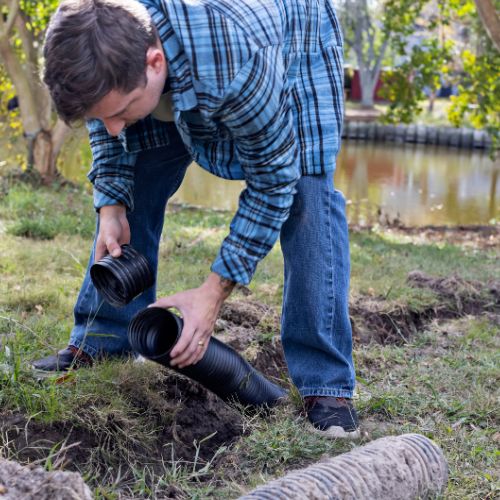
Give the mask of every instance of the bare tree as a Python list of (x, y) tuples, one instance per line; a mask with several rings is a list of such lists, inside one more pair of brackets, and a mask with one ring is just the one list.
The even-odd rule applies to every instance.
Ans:
[(362, 105), (367, 108), (373, 108), (374, 104), (374, 92), (379, 77), (382, 64), (389, 42), (387, 37), (381, 39), (380, 33), (375, 27), (372, 10), (369, 6), (367, 0), (349, 0), (341, 2), (341, 13), (344, 29), (344, 34), (346, 46), (354, 51), (359, 70), (360, 83), (361, 87)]
[(21, 7), (19, 0), (0, 0), (0, 58), (15, 89), (18, 97), (21, 120), (27, 144), (27, 161), (30, 168), (34, 167), (40, 174), (45, 183), (53, 180), (57, 174), (56, 161), (69, 129), (61, 120), (54, 118), (50, 97), (46, 88), (41, 84), (39, 76), (41, 58), (40, 53), (40, 48), (42, 44), (43, 31), (36, 27), (34, 21)]

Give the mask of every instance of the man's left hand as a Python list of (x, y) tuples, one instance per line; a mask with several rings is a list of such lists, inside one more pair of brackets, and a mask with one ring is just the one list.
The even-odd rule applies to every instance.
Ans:
[(185, 291), (166, 297), (160, 298), (150, 306), (166, 308), (174, 307), (181, 312), (184, 324), (180, 339), (171, 351), (171, 365), (181, 368), (194, 364), (201, 360), (206, 350), (220, 310), (224, 301), (230, 294), (236, 284), (212, 272), (205, 282), (198, 288)]

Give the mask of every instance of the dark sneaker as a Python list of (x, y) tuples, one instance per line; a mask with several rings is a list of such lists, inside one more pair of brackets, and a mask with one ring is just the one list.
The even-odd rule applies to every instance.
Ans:
[(49, 356), (33, 362), (32, 365), (34, 369), (45, 371), (66, 371), (70, 369), (76, 369), (82, 367), (90, 367), (93, 363), (92, 357), (75, 347), (70, 345), (67, 348), (60, 351), (55, 355)]
[(356, 439), (360, 437), (357, 413), (350, 399), (345, 398), (314, 396), (304, 397), (304, 404), (308, 419), (311, 424), (312, 429), (316, 432), (330, 438), (343, 438)]

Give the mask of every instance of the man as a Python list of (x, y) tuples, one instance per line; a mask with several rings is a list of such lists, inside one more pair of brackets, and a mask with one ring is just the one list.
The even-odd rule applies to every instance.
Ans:
[[(333, 173), (339, 146), (343, 111), (342, 38), (331, 0), (84, 0), (64, 0), (50, 23), (45, 44), (45, 80), (60, 116), (68, 122), (87, 120), (94, 162), (89, 177), (94, 185), (94, 202), (99, 215), (96, 237), (90, 263), (108, 253), (119, 257), (121, 244), (129, 242), (146, 256), (156, 272), (165, 205), (181, 183), (187, 166), (193, 160), (216, 176), (247, 181), (233, 221), (206, 280), (200, 287), (156, 300), (155, 306), (179, 308), (184, 318), (183, 335), (172, 353), (172, 364), (183, 367), (201, 360), (222, 305), (236, 283), (249, 284), (257, 265), (280, 236), (285, 268), (281, 336), (290, 374), (303, 399), (313, 429), (334, 437), (355, 437), (359, 434), (356, 414), (351, 402), (355, 381), (348, 310), (349, 254), (344, 198), (333, 186)], [(88, 270), (75, 308), (75, 324), (67, 349), (34, 365), (50, 371), (73, 363), (88, 364), (103, 353), (118, 354), (130, 351), (125, 330), (132, 315), (155, 300), (153, 289), (119, 311), (103, 303), (91, 283)]]

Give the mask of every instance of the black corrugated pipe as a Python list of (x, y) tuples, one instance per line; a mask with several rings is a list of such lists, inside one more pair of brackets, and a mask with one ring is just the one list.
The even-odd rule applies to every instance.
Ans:
[(139, 312), (132, 320), (129, 326), (128, 333), (129, 342), (134, 350), (146, 358), (173, 369), (182, 374), (200, 383), (206, 388), (227, 402), (236, 401), (245, 406), (260, 407), (266, 406), (271, 407), (278, 403), (279, 399), (286, 395), (286, 391), (268, 380), (245, 360), (232, 348), (213, 337), (210, 340), (206, 351), (202, 359), (196, 364), (181, 368), (170, 366), (170, 352), (178, 340), (182, 331), (183, 322), (181, 318), (168, 310), (156, 307), (150, 307)]
[(131, 245), (126, 244), (121, 246), (122, 252), (120, 257), (115, 258), (110, 255), (107, 255), (93, 265), (90, 270), (90, 276), (95, 287), (103, 296), (108, 303), (116, 307), (122, 307), (126, 305), (143, 292), (154, 284), (154, 276), (146, 258), (134, 249)]

